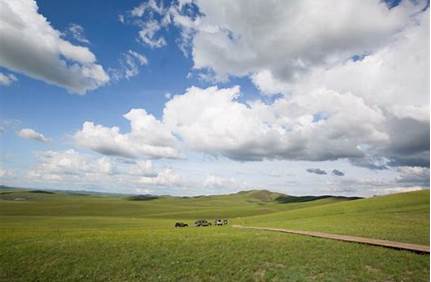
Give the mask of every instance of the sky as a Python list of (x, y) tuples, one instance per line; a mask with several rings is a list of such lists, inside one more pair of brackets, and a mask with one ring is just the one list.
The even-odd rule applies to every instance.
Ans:
[(385, 1), (375, 0), (354, 1), (336, 0), (257, 1), (251, 0), (104, 1), (0, 0), (0, 184), (19, 187), (141, 194), (201, 195), (231, 193), (243, 190), (266, 189), (293, 195), (344, 195), (369, 196), (429, 188), (430, 109), (430, 73), (429, 2), (420, 0)]

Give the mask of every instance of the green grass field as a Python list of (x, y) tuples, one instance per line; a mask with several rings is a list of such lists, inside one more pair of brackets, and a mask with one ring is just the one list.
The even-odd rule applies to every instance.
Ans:
[(235, 229), (230, 226), (197, 228), (193, 227), (175, 229), (173, 225), (177, 220), (191, 224), (196, 219), (226, 217), (233, 223), (254, 226), (286, 227), (294, 229), (320, 231), (363, 236), (429, 245), (429, 190), (356, 200), (329, 197), (306, 202), (296, 201), (281, 203), (275, 199), (280, 195), (264, 191), (255, 191), (219, 196), (187, 198), (164, 197), (143, 201), (133, 201), (124, 196), (100, 195), (82, 195), (58, 192), (54, 194), (38, 193), (14, 189), (0, 189), (0, 281), (278, 281), (429, 281), (429, 255), (422, 255), (410, 252), (302, 236), (271, 232)]

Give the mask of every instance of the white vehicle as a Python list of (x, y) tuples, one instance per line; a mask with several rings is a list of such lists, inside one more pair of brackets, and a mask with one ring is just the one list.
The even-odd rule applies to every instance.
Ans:
[(216, 219), (215, 221), (215, 225), (218, 226), (222, 226), (223, 224), (223, 220), (221, 219)]

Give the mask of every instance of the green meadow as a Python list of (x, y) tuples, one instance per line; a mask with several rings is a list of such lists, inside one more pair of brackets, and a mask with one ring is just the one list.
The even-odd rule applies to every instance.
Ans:
[[(362, 199), (352, 199), (336, 197), (311, 198), (289, 197), (267, 191), (249, 191), (228, 195), (185, 198), (164, 196), (155, 199), (133, 198), (126, 196), (68, 193), (64, 192), (47, 193), (13, 189), (0, 189), (0, 281), (429, 281), (429, 256), (412, 252), (281, 233), (232, 228), (232, 224), (276, 227), (337, 233), (429, 245), (429, 190)], [(201, 217), (212, 221), (216, 218), (228, 218), (230, 222), (228, 226), (193, 227), (192, 223)], [(173, 228), (176, 221), (188, 223), (191, 227)]]

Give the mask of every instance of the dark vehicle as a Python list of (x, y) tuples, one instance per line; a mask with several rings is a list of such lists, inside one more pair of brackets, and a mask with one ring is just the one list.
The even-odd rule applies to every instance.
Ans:
[(226, 225), (228, 224), (228, 220), (227, 219), (223, 219), (223, 224)]
[(202, 219), (195, 221), (195, 223), (194, 223), (196, 227), (198, 227), (203, 226), (201, 227), (211, 226), (211, 223), (209, 222), (205, 219)]
[(176, 228), (179, 227), (188, 227), (188, 224), (181, 222), (176, 222), (175, 226)]

